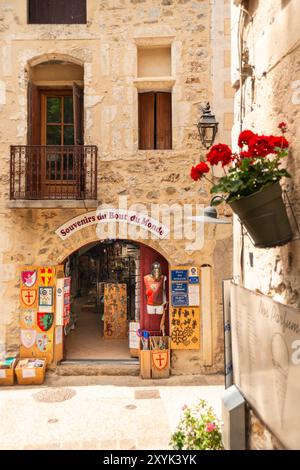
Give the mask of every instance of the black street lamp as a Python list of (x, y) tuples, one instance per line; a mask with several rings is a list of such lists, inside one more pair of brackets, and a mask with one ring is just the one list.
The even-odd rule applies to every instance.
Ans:
[(208, 149), (213, 146), (218, 130), (218, 123), (215, 117), (216, 116), (212, 114), (209, 102), (206, 107), (202, 109), (203, 113), (197, 125), (198, 130), (201, 141), (207, 150)]

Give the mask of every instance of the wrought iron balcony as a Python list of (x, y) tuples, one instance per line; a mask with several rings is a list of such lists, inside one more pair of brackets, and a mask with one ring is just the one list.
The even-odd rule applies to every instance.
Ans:
[(21, 199), (26, 200), (81, 199), (79, 200), (89, 199), (93, 200), (97, 199), (97, 146), (35, 146), (11, 146), (10, 159), (10, 200), (17, 200)]

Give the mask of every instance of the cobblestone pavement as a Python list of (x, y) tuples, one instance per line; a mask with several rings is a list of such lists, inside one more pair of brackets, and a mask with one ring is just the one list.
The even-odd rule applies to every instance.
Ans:
[(142, 380), (138, 377), (78, 377), (49, 377), (44, 386), (28, 387), (3, 387), (0, 391), (0, 420), (1, 424), (0, 449), (105, 449), (110, 450), (151, 449), (155, 450), (168, 449), (171, 434), (176, 426), (184, 404), (191, 404), (199, 398), (207, 399), (220, 418), (221, 406), (220, 397), (223, 390), (223, 378), (219, 376), (208, 376), (173, 377), (169, 379), (155, 381), (151, 380)]

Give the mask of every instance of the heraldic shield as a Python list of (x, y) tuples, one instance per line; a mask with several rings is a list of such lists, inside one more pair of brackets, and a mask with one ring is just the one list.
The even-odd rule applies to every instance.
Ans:
[(153, 351), (152, 354), (152, 358), (153, 364), (158, 370), (162, 370), (166, 368), (168, 365), (168, 351)]
[(42, 331), (48, 331), (51, 327), (53, 323), (53, 313), (38, 312), (37, 315), (37, 323), (39, 327)]
[(21, 289), (21, 298), (23, 305), (25, 305), (27, 307), (31, 307), (35, 304), (37, 297), (37, 293), (35, 289)]
[(29, 288), (33, 286), (36, 282), (37, 278), (37, 272), (33, 270), (34, 271), (29, 271), (29, 270), (27, 271), (23, 271), (21, 272), (21, 276), (22, 284)]
[(36, 337), (36, 332), (35, 330), (31, 330), (27, 329), (25, 330), (21, 330), (21, 343), (24, 347), (29, 349), (33, 347), (35, 343)]
[(40, 269), (40, 277), (41, 281), (44, 286), (50, 286), (54, 275), (54, 269), (50, 267), (44, 267)]

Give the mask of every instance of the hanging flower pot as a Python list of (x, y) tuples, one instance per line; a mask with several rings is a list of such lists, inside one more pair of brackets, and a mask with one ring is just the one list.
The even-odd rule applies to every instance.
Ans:
[(283, 245), (292, 240), (293, 236), (290, 224), (282, 197), (282, 192), (280, 184), (278, 182), (267, 187), (262, 190), (251, 195), (234, 201), (229, 204), (234, 212), (239, 218), (241, 222), (245, 227), (257, 248), (269, 248)]
[[(282, 178), (290, 176), (286, 169), (282, 167), (282, 161), (288, 154), (289, 143), (285, 137), (287, 130), (287, 124), (282, 122), (278, 125), (281, 132), (280, 136), (268, 135), (259, 135), (250, 130), (242, 131), (239, 137), (238, 144), (240, 151), (234, 154), (227, 144), (215, 144), (207, 154), (206, 162), (201, 162), (191, 170), (191, 178), (196, 181), (204, 178), (212, 183), (211, 193), (220, 195), (215, 200), (214, 206), (223, 201), (227, 202), (240, 219), (247, 230), (256, 247), (266, 248), (284, 245), (292, 240), (293, 235), (282, 196), (282, 190), (279, 182)], [(221, 165), (225, 174), (217, 180), (210, 180), (207, 175), (213, 166)]]

